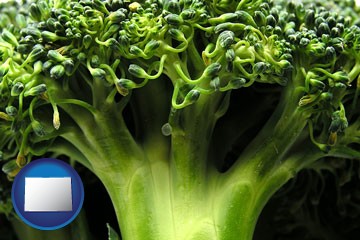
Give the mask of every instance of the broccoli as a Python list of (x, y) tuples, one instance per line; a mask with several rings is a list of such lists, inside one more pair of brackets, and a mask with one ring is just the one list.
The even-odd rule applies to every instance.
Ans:
[(139, 240), (186, 239), (251, 240), (261, 210), (275, 192), (301, 171), (326, 158), (360, 159), (360, 51), (360, 17), (354, 1), (344, 1), (224, 0), (147, 0), (143, 1), (117, 0), (36, 0), (29, 0), (19, 5), (15, 2), (2, 3), (0, 19), (0, 147), (3, 172), (12, 180), (18, 171), (30, 161), (46, 154), (67, 156), (95, 173), (107, 189), (115, 210), (123, 239)]

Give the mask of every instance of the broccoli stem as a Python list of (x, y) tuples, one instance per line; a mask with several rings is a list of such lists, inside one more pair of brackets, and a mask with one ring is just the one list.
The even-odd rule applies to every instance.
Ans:
[[(141, 89), (141, 95), (134, 94), (134, 104), (142, 107), (134, 112), (141, 138), (134, 136), (128, 129), (122, 113), (117, 112), (117, 103), (104, 103), (91, 111), (81, 110), (83, 106), (59, 103), (60, 107), (72, 117), (78, 128), (70, 133), (65, 133), (61, 136), (79, 151), (78, 155), (87, 159), (89, 165), (105, 186), (113, 203), (120, 227), (122, 239), (143, 240), (172, 240), (183, 239), (204, 240), (213, 239), (230, 240), (234, 239), (251, 240), (257, 219), (262, 209), (272, 195), (295, 174), (302, 158), (292, 158), (286, 155), (299, 137), (305, 127), (308, 115), (297, 107), (299, 96), (290, 96), (294, 87), (290, 84), (273, 116), (263, 130), (243, 153), (233, 167), (226, 173), (222, 174), (217, 171), (209, 152), (210, 141), (217, 118), (217, 112), (223, 98), (223, 94), (203, 95), (193, 104), (184, 109), (172, 110), (163, 104), (164, 99), (171, 98), (160, 91), (152, 98), (153, 89), (161, 84), (159, 80)], [(171, 137), (161, 135), (161, 127), (165, 122), (169, 113), (168, 121), (172, 128)], [(178, 81), (179, 77), (169, 63), (167, 71), (173, 83)], [(301, 82), (302, 73), (296, 73), (293, 77), (295, 85)], [(90, 116), (85, 121), (77, 116), (84, 111)], [(63, 91), (53, 95), (62, 98), (71, 98), (63, 95)], [(56, 87), (49, 92), (56, 91)]]
[[(299, 108), (298, 103), (301, 93), (294, 93), (293, 89), (303, 85), (303, 72), (294, 70), (291, 82), (287, 85), (277, 108), (263, 129), (242, 153), (236, 163), (225, 173), (219, 173), (216, 168), (213, 157), (209, 155), (212, 134), (218, 118), (218, 113), (223, 111), (224, 93), (215, 93), (211, 95), (201, 95), (199, 99), (191, 105), (183, 109), (173, 109), (165, 104), (171, 97), (166, 93), (163, 79), (153, 80), (133, 94), (130, 107), (137, 110), (133, 112), (135, 121), (135, 132), (130, 132), (126, 120), (128, 112), (118, 111), (119, 102), (100, 102), (98, 92), (93, 93), (93, 108), (89, 109), (84, 105), (61, 101), (61, 99), (73, 99), (74, 92), (64, 91), (54, 83), (48, 91), (58, 105), (73, 121), (69, 123), (73, 130), (60, 135), (66, 142), (57, 141), (65, 150), (70, 144), (69, 151), (75, 150), (76, 154), (101, 180), (109, 194), (114, 206), (123, 239), (140, 240), (174, 240), (183, 239), (204, 240), (213, 239), (230, 240), (234, 239), (251, 240), (258, 216), (270, 197), (300, 169), (302, 158), (291, 154), (291, 147), (297, 144), (306, 125), (309, 113)], [(175, 55), (168, 54), (166, 74), (173, 84), (178, 84), (182, 79), (171, 63), (181, 60)], [(170, 124), (172, 129), (169, 138), (161, 134), (161, 126), (166, 123)], [(186, 64), (180, 64), (183, 73), (190, 79)], [(316, 151), (307, 157), (311, 160)], [(205, 65), (198, 71), (203, 72)], [(201, 75), (195, 71), (194, 76)], [(106, 96), (106, 92), (101, 93)]]
[(89, 231), (85, 214), (82, 210), (75, 220), (69, 225), (63, 228), (55, 230), (47, 231), (39, 230), (31, 227), (27, 225), (15, 217), (10, 220), (18, 239), (25, 240), (54, 240), (52, 239), (61, 240), (91, 240), (92, 237)]

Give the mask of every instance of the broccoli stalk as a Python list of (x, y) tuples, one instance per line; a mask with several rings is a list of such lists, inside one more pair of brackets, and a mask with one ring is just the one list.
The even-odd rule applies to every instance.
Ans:
[(91, 240), (92, 238), (90, 237), (86, 219), (84, 214), (82, 211), (77, 218), (70, 225), (63, 228), (51, 231), (46, 231), (35, 229), (27, 225), (20, 220), (16, 217), (12, 217), (10, 221), (18, 238), (21, 239), (35, 240), (36, 239), (46, 240), (51, 239), (65, 240), (72, 239)]
[[(43, 154), (66, 155), (94, 172), (106, 187), (114, 206), (123, 239), (197, 239), (252, 239), (257, 219), (266, 203), (277, 190), (302, 169), (327, 156), (360, 159), (360, 125), (358, 105), (359, 81), (355, 83), (360, 73), (357, 45), (360, 28), (354, 24), (357, 18), (351, 2), (332, 5), (348, 15), (333, 14), (323, 6), (304, 3), (260, 1), (164, 1), (150, 0), (142, 2), (114, 1), (47, 1), (27, 2), (30, 13), (11, 8), (2, 22), (0, 83), (1, 137), (0, 148), (6, 161), (3, 170), (11, 180), (20, 169), (32, 159)], [(225, 160), (230, 148), (236, 148), (239, 141), (246, 142), (231, 160)], [(261, 97), (254, 99), (251, 94), (262, 92)], [(247, 136), (256, 128), (253, 138)], [(10, 9), (9, 5), (4, 5), (2, 9)]]

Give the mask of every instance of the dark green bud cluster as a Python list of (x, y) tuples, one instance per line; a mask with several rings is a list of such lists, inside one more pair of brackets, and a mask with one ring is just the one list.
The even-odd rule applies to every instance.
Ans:
[(329, 131), (330, 133), (334, 133), (343, 132), (348, 126), (348, 122), (343, 111), (338, 110), (338, 111), (333, 112), (331, 119), (332, 120), (330, 125), (329, 127)]
[(47, 88), (45, 84), (38, 84), (40, 85), (31, 88), (25, 91), (24, 94), (25, 97), (30, 96), (37, 96), (42, 94), (46, 92), (47, 90)]
[(31, 125), (34, 131), (34, 133), (40, 137), (42, 137), (46, 135), (46, 134), (45, 130), (43, 126), (39, 121), (35, 120), (31, 122)]
[(16, 107), (12, 106), (8, 106), (7, 108), (6, 106), (6, 110), (5, 108), (7, 114), (12, 117), (15, 117), (17, 115), (18, 111)]

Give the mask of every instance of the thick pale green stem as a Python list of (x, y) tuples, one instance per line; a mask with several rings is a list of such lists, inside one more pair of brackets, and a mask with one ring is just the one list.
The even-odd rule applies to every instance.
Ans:
[(73, 222), (69, 225), (63, 228), (55, 230), (48, 231), (40, 230), (33, 228), (27, 225), (20, 220), (16, 218), (11, 218), (11, 223), (18, 238), (22, 240), (91, 240), (92, 238), (88, 228), (85, 213), (82, 211)]
[(228, 186), (224, 189), (221, 189), (215, 199), (214, 209), (218, 209), (214, 214), (215, 223), (217, 227), (218, 239), (221, 240), (231, 240), (235, 239), (250, 240), (252, 239), (257, 220), (260, 214), (262, 209), (274, 192), (280, 188), (291, 176), (286, 170), (284, 173), (279, 172), (260, 181), (255, 181), (252, 176), (246, 177), (246, 174), (239, 176), (236, 183), (227, 183)]
[(208, 156), (210, 142), (212, 133), (217, 119), (215, 115), (218, 107), (220, 96), (212, 96), (212, 98), (205, 96), (201, 96), (199, 100), (194, 104), (184, 109), (176, 110), (170, 118), (170, 123), (173, 130), (171, 136), (171, 157), (170, 164), (173, 184), (173, 188), (177, 190), (173, 192), (173, 197), (178, 198), (180, 194), (184, 200), (187, 197), (190, 205), (194, 194), (203, 194), (209, 183), (208, 179), (214, 170), (214, 166), (210, 162)]
[(164, 161), (154, 162), (149, 166), (140, 167), (133, 175), (125, 192), (123, 188), (116, 180), (116, 173), (109, 172), (99, 177), (108, 189), (118, 216), (123, 239), (128, 240), (218, 240), (231, 240), (236, 239), (251, 240), (258, 216), (270, 197), (294, 175), (291, 164), (285, 165), (269, 173), (261, 179), (257, 178), (253, 173), (244, 171), (237, 177), (236, 181), (231, 182), (222, 175), (212, 176), (219, 181), (210, 181), (215, 185), (209, 185), (187, 195), (181, 195), (182, 190), (174, 187), (169, 183), (176, 182), (172, 177), (170, 168)]

